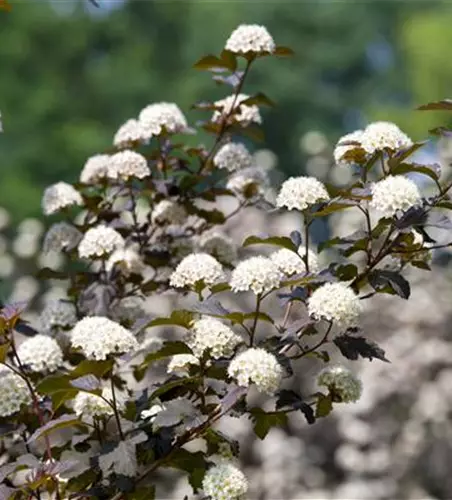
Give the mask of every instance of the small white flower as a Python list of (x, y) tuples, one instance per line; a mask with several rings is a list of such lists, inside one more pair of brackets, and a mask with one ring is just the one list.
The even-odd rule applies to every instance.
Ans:
[(253, 162), (253, 158), (246, 146), (241, 143), (229, 142), (221, 147), (215, 156), (213, 162), (215, 166), (222, 169), (226, 169), (231, 172), (243, 169), (252, 166)]
[(83, 203), (82, 195), (70, 184), (63, 182), (59, 182), (45, 189), (42, 201), (42, 207), (44, 215), (51, 215), (65, 208), (75, 205), (81, 206)]
[(206, 473), (202, 482), (202, 487), (206, 495), (212, 500), (238, 500), (244, 497), (248, 490), (248, 481), (244, 474), (233, 464), (225, 462), (210, 468)]
[(217, 258), (221, 262), (231, 264), (237, 257), (237, 250), (234, 240), (223, 233), (215, 230), (206, 232), (200, 236), (198, 243), (199, 251), (207, 253)]
[(221, 264), (213, 257), (205, 253), (193, 253), (184, 258), (179, 264), (176, 269), (172, 274), (170, 280), (170, 285), (177, 288), (191, 287), (191, 288), (195, 287), (197, 283), (204, 282), (206, 286), (211, 286), (225, 278), (225, 276)]
[(194, 355), (190, 354), (179, 354), (173, 356), (168, 364), (167, 371), (168, 373), (181, 374), (185, 374), (188, 372), (190, 365), (199, 365), (199, 361)]
[(391, 151), (395, 151), (407, 148), (413, 144), (411, 139), (406, 134), (402, 132), (398, 126), (392, 123), (383, 121), (378, 121), (367, 126), (362, 135), (360, 141), (363, 148), (367, 153), (372, 154), (377, 151), (381, 151), (385, 149), (390, 149)]
[(212, 120), (214, 122), (220, 122), (227, 116), (233, 117), (234, 120), (246, 126), (252, 123), (262, 124), (262, 120), (258, 106), (253, 104), (251, 105), (241, 103), (249, 98), (249, 96), (245, 94), (240, 94), (236, 97), (235, 95), (231, 95), (214, 103), (216, 107), (220, 108), (222, 110), (216, 110), (213, 115)]
[(358, 297), (351, 288), (344, 284), (340, 283), (327, 283), (315, 290), (309, 299), (308, 304), (308, 311), (311, 316), (317, 319), (325, 319), (332, 322), (345, 329), (357, 325), (359, 316), (362, 309), (362, 304)]
[(269, 182), (267, 174), (255, 167), (251, 167), (237, 172), (230, 177), (226, 185), (226, 188), (234, 193), (239, 198), (253, 201), (260, 198), (264, 195)]
[(281, 188), (276, 200), (276, 205), (279, 207), (285, 207), (289, 210), (296, 209), (302, 211), (320, 202), (329, 200), (329, 195), (324, 185), (314, 177), (307, 177), (301, 176), (296, 178), (291, 177), (282, 184)]
[(253, 53), (258, 54), (273, 53), (275, 50), (275, 42), (270, 34), (264, 26), (256, 25), (246, 25), (241, 25), (233, 31), (226, 43), (225, 49), (235, 53), (242, 54)]
[(232, 273), (230, 285), (233, 292), (252, 291), (257, 295), (265, 293), (279, 287), (280, 283), (283, 278), (282, 274), (275, 263), (269, 258), (261, 256), (255, 256), (247, 259), (239, 263)]
[[(74, 397), (73, 406), (74, 412), (79, 416), (87, 418), (99, 417), (113, 415), (114, 411), (111, 404), (107, 402), (113, 403), (113, 398), (111, 388), (104, 388), (102, 391), (102, 397), (97, 395), (84, 392), (79, 392), (75, 398)], [(119, 411), (125, 410), (125, 398), (120, 394), (115, 391), (116, 404)]]
[(187, 220), (187, 214), (183, 206), (176, 203), (176, 202), (168, 200), (162, 200), (155, 206), (152, 212), (151, 217), (151, 223), (156, 224), (162, 225), (167, 224), (181, 225)]
[(70, 340), (73, 347), (80, 348), (85, 356), (90, 359), (102, 360), (107, 358), (108, 355), (126, 353), (138, 349), (138, 342), (131, 332), (119, 324), (105, 317), (91, 316), (93, 317), (86, 317), (76, 323), (72, 331)]
[[(274, 252), (270, 255), (270, 259), (276, 264), (279, 270), (287, 276), (291, 276), (295, 274), (301, 274), (306, 271), (306, 267), (303, 258), (305, 255), (305, 246), (300, 246), (298, 250), (298, 254), (288, 249), (283, 248)], [(319, 266), (317, 254), (310, 250), (308, 251), (308, 259), (309, 271), (316, 274), (319, 270)]]
[(81, 240), (82, 236), (81, 232), (76, 228), (66, 222), (59, 222), (52, 225), (47, 232), (44, 238), (43, 245), (43, 250), (45, 253), (52, 252), (59, 252), (65, 250), (71, 250), (75, 248)]
[(33, 372), (53, 372), (63, 365), (63, 354), (61, 349), (57, 342), (52, 338), (45, 335), (39, 334), (27, 339), (18, 347), (18, 356), (22, 364), (27, 366)]
[(192, 350), (195, 356), (200, 358), (206, 350), (210, 350), (210, 356), (215, 359), (223, 357), (230, 357), (233, 353), (235, 349), (242, 341), (241, 337), (234, 333), (232, 329), (225, 325), (220, 320), (213, 318), (203, 318), (194, 322), (191, 326), (187, 339), (187, 344)]
[(363, 134), (363, 130), (357, 130), (353, 132), (348, 134), (347, 134), (340, 138), (338, 142), (335, 147), (333, 155), (336, 165), (343, 166), (350, 165), (350, 161), (343, 159), (343, 156), (350, 151), (361, 146), (350, 144), (346, 143), (356, 142), (360, 143)]
[(31, 395), (24, 380), (13, 372), (8, 368), (2, 366), (0, 369), (0, 417), (8, 417), (19, 411), (22, 406), (31, 404)]
[(236, 379), (239, 386), (248, 387), (252, 384), (256, 385), (259, 391), (272, 395), (276, 392), (280, 385), (284, 371), (274, 355), (261, 348), (251, 348), (237, 355), (231, 362), (228, 368), (228, 373), (230, 377)]
[(94, 184), (98, 182), (102, 179), (106, 177), (111, 167), (111, 156), (104, 154), (99, 154), (91, 157), (87, 160), (84, 166), (80, 175), (80, 182), (84, 184)]
[(76, 323), (77, 319), (75, 307), (72, 303), (65, 301), (60, 300), (49, 302), (41, 312), (39, 319), (41, 330), (46, 333), (52, 333), (60, 328), (71, 327)]
[(123, 248), (125, 244), (124, 240), (120, 234), (112, 228), (102, 225), (90, 229), (86, 232), (78, 247), (78, 253), (81, 258), (96, 258), (108, 256), (116, 250), (124, 249)]
[(399, 211), (405, 211), (415, 206), (421, 205), (421, 196), (417, 185), (411, 180), (398, 174), (397, 176), (389, 176), (382, 180), (376, 183), (372, 187), (372, 199), (369, 205), (373, 208), (381, 213), (386, 217), (393, 217)]
[(108, 171), (107, 175), (109, 178), (114, 180), (119, 178), (126, 181), (131, 178), (142, 179), (149, 176), (151, 173), (147, 164), (147, 161), (143, 155), (129, 150), (123, 150), (111, 156), (111, 167)]
[(121, 148), (126, 148), (131, 146), (135, 143), (140, 143), (144, 142), (146, 138), (145, 133), (139, 121), (134, 119), (129, 119), (119, 128), (114, 137), (113, 143), (116, 147)]
[(166, 132), (171, 134), (184, 132), (188, 129), (186, 118), (180, 109), (175, 103), (159, 102), (147, 106), (140, 112), (139, 119), (140, 124), (144, 131), (145, 137), (148, 138), (159, 135), (165, 130)]
[(144, 263), (140, 256), (134, 248), (124, 248), (122, 249), (115, 250), (109, 258), (106, 263), (106, 270), (111, 271), (115, 266), (125, 275), (135, 274), (139, 274), (143, 271), (144, 267)]
[(362, 392), (362, 382), (349, 370), (342, 366), (330, 366), (322, 370), (319, 374), (317, 380), (318, 385), (327, 387), (333, 396), (333, 401), (338, 402), (350, 403), (358, 401)]

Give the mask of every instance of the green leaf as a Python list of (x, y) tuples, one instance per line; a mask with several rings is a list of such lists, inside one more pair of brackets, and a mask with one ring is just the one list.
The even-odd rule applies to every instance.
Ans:
[(355, 204), (335, 202), (326, 205), (317, 211), (310, 214), (314, 217), (323, 217), (339, 211), (342, 210), (352, 207), (356, 206)]
[(356, 360), (360, 357), (371, 360), (375, 358), (385, 362), (389, 362), (385, 355), (385, 351), (373, 341), (361, 336), (343, 334), (335, 338), (333, 342), (339, 349), (344, 357), (351, 360)]
[(278, 236), (272, 237), (262, 238), (255, 236), (250, 236), (243, 242), (242, 246), (245, 247), (258, 244), (264, 244), (277, 246), (281, 247), (286, 248), (294, 252), (298, 250), (290, 238), (286, 237), (276, 237)]
[(241, 101), (241, 104), (244, 104), (250, 106), (254, 105), (263, 106), (274, 107), (275, 103), (263, 93), (260, 92), (255, 95), (250, 97), (245, 100)]
[(414, 173), (426, 175), (436, 182), (438, 180), (441, 173), (441, 167), (436, 164), (428, 165), (424, 165), (413, 163), (412, 164), (406, 163), (401, 163), (396, 167), (391, 170), (391, 175), (402, 175), (408, 173)]
[(185, 310), (177, 310), (172, 313), (170, 317), (166, 318), (157, 318), (151, 321), (143, 328), (147, 328), (156, 326), (160, 326), (171, 325), (183, 327), (189, 329), (192, 321), (193, 321), (193, 313), (189, 311)]
[(151, 395), (150, 398), (151, 401), (162, 396), (169, 391), (173, 389), (178, 387), (189, 386), (192, 388), (200, 382), (201, 378), (197, 376), (192, 377), (185, 377), (176, 379), (166, 383), (157, 388)]
[(211, 295), (225, 291), (229, 291), (231, 289), (230, 285), (226, 282), (222, 283), (219, 283), (215, 285), (210, 288)]
[(6, 359), (9, 348), (11, 344), (10, 342), (5, 342), (4, 344), (0, 345), (0, 363), (4, 363)]
[(376, 291), (386, 291), (387, 286), (394, 293), (405, 299), (408, 299), (410, 295), (410, 284), (401, 274), (395, 271), (383, 270), (373, 270), (369, 276), (369, 282)]
[(282, 389), (278, 394), (278, 399), (276, 403), (276, 410), (286, 407), (293, 409), (300, 410), (304, 415), (309, 425), (315, 423), (315, 419), (314, 412), (311, 406), (304, 402), (299, 394), (292, 390)]
[(274, 51), (273, 54), (279, 57), (290, 57), (294, 55), (294, 51), (291, 48), (283, 46), (277, 46)]
[(125, 498), (127, 500), (155, 500), (155, 497), (156, 489), (154, 485), (147, 485), (149, 486), (144, 486), (137, 488), (134, 492), (125, 494)]
[(192, 66), (196, 69), (203, 70), (215, 70), (219, 68), (230, 69), (230, 63), (226, 60), (221, 59), (216, 56), (212, 55), (206, 55), (199, 60)]
[(99, 378), (101, 378), (110, 372), (113, 367), (114, 363), (114, 359), (109, 359), (107, 360), (102, 360), (98, 361), (94, 360), (84, 360), (79, 363), (74, 370), (70, 371), (70, 378), (77, 378), (89, 374), (91, 374)]
[(28, 443), (31, 443), (44, 436), (56, 430), (74, 426), (85, 427), (85, 425), (78, 418), (73, 415), (63, 415), (57, 419), (51, 420), (43, 426), (39, 428), (28, 438)]
[(224, 49), (221, 53), (221, 60), (225, 68), (229, 69), (231, 72), (235, 72), (237, 68), (237, 59), (234, 53), (228, 50)]
[(37, 279), (48, 280), (52, 279), (59, 280), (64, 280), (68, 278), (68, 274), (64, 272), (54, 270), (48, 267), (44, 267), (43, 269), (39, 270), (37, 274), (36, 275)]
[(264, 439), (268, 433), (271, 428), (277, 426), (283, 426), (287, 424), (288, 419), (286, 414), (282, 412), (266, 412), (259, 408), (251, 408), (250, 413), (254, 422), (254, 431), (260, 439)]
[(194, 453), (184, 449), (180, 449), (171, 454), (171, 459), (166, 462), (165, 466), (181, 470), (189, 474), (189, 481), (195, 492), (202, 487), (202, 480), (207, 469), (207, 463), (203, 453), (199, 451)]
[(443, 100), (429, 103), (421, 106), (416, 109), (420, 110), (435, 110), (448, 111), (452, 111), (452, 100), (450, 99), (445, 99)]
[(317, 401), (316, 408), (316, 417), (319, 418), (328, 416), (331, 412), (333, 408), (331, 396), (326, 396), (322, 394), (320, 394)]

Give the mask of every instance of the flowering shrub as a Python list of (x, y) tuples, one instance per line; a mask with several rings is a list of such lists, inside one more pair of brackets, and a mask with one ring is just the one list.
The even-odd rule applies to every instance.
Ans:
[[(238, 137), (260, 138), (261, 107), (273, 104), (263, 93), (249, 96), (241, 92), (250, 70), (263, 57), (291, 55), (289, 49), (277, 46), (265, 27), (242, 25), (233, 32), (220, 56), (206, 55), (194, 67), (212, 72), (215, 82), (232, 87), (232, 94), (213, 103), (199, 103), (194, 107), (211, 115), (196, 125), (214, 136), (212, 148), (185, 146), (183, 136), (194, 131), (177, 104), (161, 102), (146, 106), (136, 119), (127, 120), (113, 137), (114, 150), (88, 159), (75, 186), (60, 182), (46, 189), (42, 203), (44, 215), (61, 214), (66, 220), (53, 223), (44, 240), (44, 248), (65, 252), (74, 265), (66, 272), (42, 268), (40, 279), (68, 280), (67, 298), (43, 310), (35, 329), (22, 318), (20, 306), (5, 306), (0, 317), (0, 414), (2, 434), (11, 436), (7, 462), (0, 469), (2, 498), (68, 498), (153, 499), (158, 469), (175, 468), (187, 474), (192, 488), (213, 499), (238, 499), (247, 493), (248, 482), (236, 462), (239, 445), (217, 429), (217, 423), (226, 415), (248, 416), (258, 437), (264, 439), (271, 427), (285, 425), (291, 413), (312, 424), (331, 413), (336, 405), (355, 402), (366, 389), (349, 368), (330, 364), (330, 356), (386, 360), (386, 353), (359, 328), (366, 301), (378, 293), (410, 297), (410, 284), (402, 273), (408, 265), (428, 270), (432, 250), (439, 247), (429, 233), (429, 227), (450, 229), (450, 221), (443, 212), (452, 208), (448, 185), (441, 184), (438, 166), (416, 164), (409, 159), (424, 144), (414, 143), (392, 123), (380, 122), (340, 139), (334, 153), (336, 167), (354, 171), (351, 185), (337, 189), (311, 177), (293, 177), (283, 183), (274, 203), (268, 197), (269, 178)], [(239, 249), (220, 227), (250, 205), (262, 210), (297, 212), (302, 230), (286, 235), (249, 235)], [(311, 243), (312, 225), (320, 218), (343, 210), (358, 211), (365, 222), (365, 230), (322, 241), (316, 250)], [(311, 393), (302, 394), (292, 379), (294, 363), (309, 357), (319, 362), (319, 373)], [(174, 299), (175, 307), (168, 317), (148, 317), (143, 302), (164, 294)], [(256, 307), (250, 310), (230, 310), (226, 305), (229, 294), (252, 299)], [(411, 175), (432, 180), (437, 192), (425, 198)], [(236, 208), (227, 214), (216, 203), (222, 196), (236, 199)], [(245, 248), (273, 246), (273, 253), (243, 257)], [(274, 317), (269, 306), (277, 302), (284, 307), (283, 318)], [(186, 445), (201, 438), (205, 445), (196, 451)], [(426, 106), (435, 109), (449, 107), (447, 101)], [(333, 259), (325, 264), (321, 253), (328, 250)], [(293, 319), (294, 305), (302, 311), (300, 319)], [(162, 341), (153, 334), (160, 328), (166, 333)]]

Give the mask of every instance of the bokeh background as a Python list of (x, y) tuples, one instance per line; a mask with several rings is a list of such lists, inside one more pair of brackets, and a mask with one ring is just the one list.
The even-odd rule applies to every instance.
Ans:
[[(109, 149), (116, 129), (151, 101), (177, 101), (193, 124), (203, 116), (189, 107), (196, 101), (223, 97), (225, 89), (215, 86), (207, 74), (190, 68), (205, 53), (219, 53), (231, 31), (240, 23), (265, 24), (279, 44), (294, 48), (296, 56), (287, 60), (264, 59), (258, 63), (245, 89), (247, 93), (263, 91), (278, 104), (264, 113), (265, 143), (254, 145), (262, 160), (274, 166), (275, 178), (306, 173), (341, 183), (348, 179), (343, 171), (338, 177), (331, 158), (332, 147), (341, 135), (379, 119), (394, 121), (415, 140), (425, 139), (429, 128), (448, 124), (448, 114), (416, 112), (417, 105), (451, 96), (452, 2), (431, 1), (239, 1), (99, 0), (100, 8), (82, 0), (10, 0), (11, 13), (0, 11), (0, 107), (4, 131), (0, 136), (0, 292), (1, 300), (36, 300), (43, 289), (33, 276), (38, 267), (64, 265), (57, 256), (43, 256), (38, 249), (45, 226), (39, 206), (43, 188), (56, 181), (75, 182), (87, 157)], [(409, 303), (395, 298), (374, 300), (366, 313), (366, 332), (380, 341), (392, 363), (355, 363), (366, 385), (362, 402), (343, 408), (315, 427), (309, 427), (298, 417), (286, 429), (273, 429), (264, 443), (254, 439), (248, 422), (233, 418), (224, 425), (242, 444), (241, 456), (251, 483), (251, 500), (452, 499), (452, 481), (448, 465), (452, 462), (452, 335), (450, 331), (452, 284), (446, 252), (435, 255), (433, 273), (412, 272), (413, 296)], [(271, 221), (253, 211), (229, 228), (239, 243), (249, 227), (283, 234), (297, 226), (293, 219)], [(450, 146), (433, 141), (424, 148), (424, 159), (441, 162), (445, 170), (451, 162)], [(188, 490), (184, 482), (171, 481), (167, 475), (161, 479), (160, 498), (181, 499)], [(357, 228), (355, 220), (342, 214), (331, 222), (331, 231), (350, 232)], [(61, 283), (53, 283), (44, 300), (63, 293)], [(299, 372), (299, 382), (304, 388), (313, 374)], [(328, 228), (318, 228), (317, 240)], [(209, 137), (198, 136), (192, 140), (209, 141)]]

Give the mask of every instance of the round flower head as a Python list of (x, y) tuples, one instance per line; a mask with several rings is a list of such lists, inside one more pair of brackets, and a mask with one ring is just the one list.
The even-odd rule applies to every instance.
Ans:
[(145, 136), (148, 138), (160, 135), (164, 130), (168, 133), (178, 133), (185, 132), (188, 127), (185, 117), (180, 109), (175, 103), (159, 102), (147, 106), (140, 112), (139, 119), (140, 124), (144, 131)]
[(258, 54), (273, 53), (275, 50), (275, 43), (272, 37), (264, 26), (256, 25), (241, 25), (233, 31), (226, 43), (225, 49), (235, 53), (242, 54), (253, 53)]
[(39, 334), (24, 341), (18, 348), (18, 356), (22, 364), (27, 366), (32, 372), (53, 372), (63, 365), (63, 354), (61, 349), (57, 342), (52, 338), (45, 335)]
[(318, 385), (327, 387), (333, 397), (333, 401), (347, 403), (359, 401), (362, 391), (362, 383), (351, 371), (344, 367), (340, 366), (328, 366), (319, 373), (317, 380)]
[(49, 187), (44, 191), (42, 202), (42, 207), (44, 215), (51, 215), (65, 208), (75, 205), (81, 206), (83, 203), (82, 195), (71, 185), (64, 182), (59, 182)]
[(227, 183), (226, 188), (234, 193), (237, 197), (249, 200), (255, 200), (263, 196), (269, 181), (266, 173), (259, 169), (254, 167), (250, 167), (237, 172), (232, 176), (229, 179)]
[(168, 373), (181, 374), (185, 374), (188, 372), (190, 365), (199, 365), (199, 361), (194, 355), (188, 354), (181, 354), (173, 356), (168, 364), (167, 371)]
[(133, 334), (128, 330), (119, 324), (105, 317), (94, 316), (90, 317), (86, 317), (77, 322), (71, 333), (71, 343), (74, 348), (80, 348), (84, 355), (90, 359), (102, 360), (107, 358), (109, 354), (119, 354), (128, 352), (138, 349), (138, 344)]
[[(300, 246), (298, 250), (298, 254), (288, 249), (283, 248), (274, 252), (270, 255), (270, 259), (275, 263), (279, 270), (287, 276), (291, 276), (295, 274), (301, 274), (306, 272), (306, 267), (303, 258), (305, 255), (305, 246)], [(313, 251), (309, 250), (308, 255), (308, 265), (311, 273), (315, 273), (319, 271), (318, 257)]]
[(80, 182), (84, 184), (94, 184), (98, 182), (102, 179), (106, 177), (111, 167), (111, 156), (104, 154), (99, 154), (91, 157), (87, 160), (84, 166), (80, 175)]
[(372, 190), (372, 199), (369, 206), (380, 212), (386, 217), (393, 217), (399, 211), (405, 211), (415, 206), (421, 205), (421, 196), (417, 186), (413, 181), (400, 175), (395, 176), (389, 176), (373, 185)]
[(232, 95), (215, 102), (215, 106), (221, 109), (214, 112), (212, 119), (213, 122), (221, 122), (227, 116), (231, 116), (236, 121), (246, 126), (252, 123), (262, 124), (262, 120), (258, 106), (253, 104), (251, 105), (241, 103), (249, 98), (249, 96), (245, 94), (239, 94), (238, 96)]
[(338, 142), (335, 147), (333, 154), (336, 165), (342, 166), (346, 166), (351, 164), (352, 162), (343, 158), (344, 155), (350, 151), (361, 146), (350, 144), (348, 143), (356, 142), (360, 143), (363, 134), (363, 130), (358, 130), (351, 133), (347, 134), (340, 138)]
[(248, 482), (245, 476), (236, 466), (231, 463), (223, 462), (207, 470), (202, 482), (202, 488), (205, 494), (212, 500), (238, 500), (244, 497), (248, 490)]
[(77, 246), (83, 236), (78, 229), (71, 225), (65, 222), (59, 222), (52, 225), (47, 232), (44, 238), (43, 245), (43, 250), (45, 253), (52, 252), (59, 252), (65, 250), (72, 250)]
[(140, 274), (144, 268), (144, 264), (140, 256), (135, 249), (131, 248), (126, 248), (124, 249), (119, 249), (113, 252), (109, 258), (106, 263), (106, 270), (110, 271), (116, 266), (122, 273), (126, 275), (135, 274)]
[(168, 200), (162, 200), (155, 206), (152, 212), (151, 217), (151, 222), (154, 224), (164, 225), (165, 224), (171, 224), (180, 225), (184, 223), (187, 218), (187, 214), (183, 206), (180, 205), (175, 202)]
[(126, 180), (133, 178), (142, 179), (150, 175), (150, 171), (145, 158), (141, 154), (128, 150), (115, 153), (111, 158), (111, 167), (108, 172), (108, 177), (112, 179), (119, 179)]
[(225, 169), (231, 172), (249, 167), (253, 165), (253, 159), (246, 146), (240, 143), (235, 143), (231, 142), (226, 144), (221, 147), (215, 156), (213, 162), (218, 168)]
[(232, 273), (230, 285), (233, 292), (252, 291), (257, 295), (265, 293), (279, 287), (280, 283), (283, 278), (282, 274), (275, 263), (269, 258), (261, 256), (255, 256), (247, 259), (239, 263)]
[(84, 235), (82, 240), (79, 245), (78, 250), (79, 256), (82, 258), (96, 258), (108, 256), (116, 250), (122, 249), (125, 244), (124, 240), (120, 234), (113, 229), (103, 225), (102, 225), (89, 229)]
[(302, 211), (320, 202), (329, 200), (329, 195), (324, 185), (314, 177), (306, 177), (302, 176), (297, 178), (292, 177), (285, 181), (282, 185), (276, 200), (276, 205), (279, 207), (285, 207), (289, 210), (296, 209)]
[(205, 351), (209, 349), (211, 358), (218, 359), (224, 357), (229, 357), (233, 354), (234, 350), (242, 341), (241, 337), (234, 333), (232, 329), (222, 323), (221, 321), (214, 318), (204, 318), (192, 323), (188, 337), (187, 344), (192, 350), (195, 356), (202, 357)]
[(358, 297), (351, 288), (344, 284), (340, 283), (327, 283), (315, 290), (309, 299), (308, 304), (308, 311), (311, 316), (317, 319), (325, 319), (332, 322), (345, 329), (357, 325), (358, 319), (362, 309), (362, 305)]
[(19, 411), (22, 406), (31, 404), (31, 396), (28, 388), (24, 380), (9, 369), (4, 366), (0, 367), (0, 417), (8, 417)]
[[(102, 391), (102, 397), (97, 395), (84, 392), (79, 392), (73, 402), (73, 407), (74, 411), (78, 416), (82, 416), (86, 418), (101, 417), (113, 415), (114, 411), (112, 407), (108, 402), (113, 403), (113, 398), (111, 388), (104, 388)], [(119, 394), (115, 392), (116, 406), (120, 412), (125, 408), (125, 399)]]
[(193, 253), (183, 259), (172, 274), (170, 280), (170, 285), (177, 288), (191, 287), (191, 288), (195, 287), (197, 283), (204, 282), (204, 285), (211, 286), (225, 278), (225, 276), (221, 264), (213, 257), (205, 253)]
[(284, 371), (274, 355), (260, 348), (251, 348), (237, 355), (231, 362), (228, 368), (228, 373), (230, 377), (236, 379), (239, 386), (248, 387), (252, 384), (256, 385), (259, 391), (272, 395), (276, 392), (280, 385)]
[(50, 302), (47, 304), (41, 313), (39, 319), (41, 330), (46, 333), (52, 333), (59, 328), (71, 327), (76, 323), (77, 319), (75, 307), (72, 303), (65, 301), (59, 300)]
[(119, 128), (114, 137), (113, 144), (118, 148), (125, 148), (133, 146), (136, 143), (141, 143), (145, 141), (145, 133), (139, 121), (134, 119), (129, 119)]
[(198, 244), (200, 251), (213, 255), (216, 258), (221, 262), (226, 263), (232, 263), (237, 257), (237, 250), (234, 241), (225, 234), (218, 231), (210, 231), (204, 233), (200, 238)]
[(387, 149), (394, 151), (408, 148), (413, 144), (411, 139), (404, 133), (400, 129), (397, 125), (389, 122), (380, 121), (371, 124), (367, 126), (362, 135), (360, 141), (363, 149), (370, 154)]

